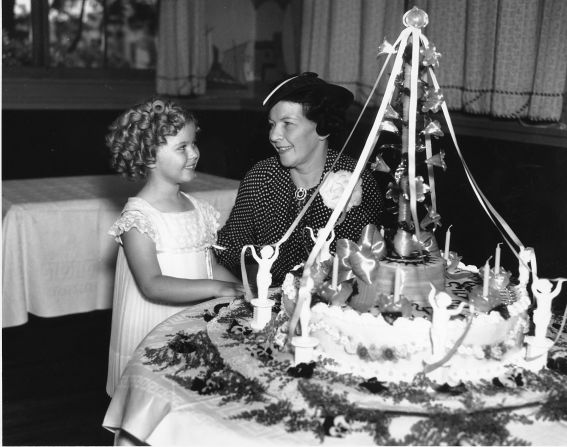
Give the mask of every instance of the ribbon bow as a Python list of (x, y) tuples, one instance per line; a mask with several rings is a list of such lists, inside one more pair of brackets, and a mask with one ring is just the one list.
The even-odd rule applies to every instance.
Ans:
[(339, 259), (338, 283), (343, 282), (356, 276), (369, 285), (375, 281), (379, 265), (379, 261), (385, 257), (386, 253), (386, 245), (382, 235), (374, 224), (368, 224), (363, 230), (358, 244), (346, 239), (338, 239), (336, 246), (336, 253)]

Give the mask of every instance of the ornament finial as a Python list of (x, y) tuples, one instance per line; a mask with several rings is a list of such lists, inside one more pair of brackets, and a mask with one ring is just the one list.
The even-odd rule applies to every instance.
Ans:
[(425, 28), (428, 24), (428, 16), (426, 12), (414, 6), (413, 8), (405, 13), (403, 17), (403, 23), (406, 27), (421, 28)]

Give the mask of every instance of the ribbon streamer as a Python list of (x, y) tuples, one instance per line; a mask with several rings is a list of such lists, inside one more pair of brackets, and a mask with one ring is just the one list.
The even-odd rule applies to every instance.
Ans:
[[(451, 135), (452, 140), (460, 160), (463, 166), (468, 180), (479, 202), (515, 256), (522, 262), (517, 251), (512, 244), (512, 242), (521, 249), (525, 247), (520, 240), (507, 223), (500, 215), (484, 195), (475, 180), (463, 156), (457, 141), (453, 126), (449, 114), (447, 104), (443, 100), (441, 107)], [(431, 67), (429, 67), (429, 74), (436, 90), (440, 88), (439, 84)], [(421, 34), (421, 39), (425, 46), (429, 45), (427, 38)], [(497, 220), (502, 228), (501, 229), (496, 222)]]
[[(333, 172), (333, 169), (341, 154), (343, 153), (353, 134), (361, 120), (364, 113), (367, 108), (370, 101), (375, 92), (393, 54), (389, 53), (387, 57), (365, 102), (357, 119), (336, 158), (332, 163), (331, 167), (313, 193), (289, 228), (279, 241), (273, 247), (281, 246), (291, 235), (311, 205), (330, 172)], [(246, 269), (244, 267), (246, 247), (254, 247), (250, 245), (251, 246), (244, 246), (241, 250), (241, 270), (243, 282), (247, 296), (252, 296), (248, 280)], [(393, 45), (395, 46), (400, 42), (401, 35)]]
[(431, 372), (440, 367), (444, 364), (456, 353), (458, 349), (461, 345), (469, 331), (472, 325), (473, 317), (472, 312), (467, 322), (467, 325), (463, 333), (455, 343), (453, 346), (442, 359), (437, 362), (430, 364), (424, 363), (424, 367), (423, 372), (426, 374)]
[[(395, 87), (395, 80), (396, 76), (390, 76), (384, 95), (383, 100), (378, 110), (376, 118), (368, 136), (358, 161), (346, 187), (330, 217), (325, 227), (319, 231), (317, 240), (305, 264), (303, 274), (304, 284), (308, 282), (305, 280), (309, 277), (311, 268), (317, 256), (339, 216), (346, 205), (351, 195), (364, 167), (365, 167), (378, 139), (379, 135), (378, 128), (383, 119), (385, 113), (386, 105), (390, 103)], [(411, 32), (411, 28), (406, 28), (401, 33), (397, 41), (399, 44), (398, 52), (392, 69), (392, 73), (400, 73), (403, 60), (403, 53), (407, 43), (407, 38)], [(306, 303), (302, 297), (306, 294), (300, 294), (295, 308), (289, 324), (290, 334), (295, 333), (295, 329), (299, 320), (299, 316), (303, 307)]]
[[(429, 183), (430, 188), (432, 209), (434, 213), (437, 213), (437, 203), (435, 185), (434, 166), (430, 164), (427, 164), (427, 168)], [(431, 135), (425, 135), (426, 156), (429, 160), (433, 155), (431, 140)]]
[(247, 249), (249, 248), (253, 250), (256, 248), (252, 245), (245, 245), (241, 251), (241, 257), (240, 261), (241, 269), (241, 274), (246, 296), (246, 300), (249, 301), (253, 298), (253, 295), (249, 283), (245, 263), (245, 254)]

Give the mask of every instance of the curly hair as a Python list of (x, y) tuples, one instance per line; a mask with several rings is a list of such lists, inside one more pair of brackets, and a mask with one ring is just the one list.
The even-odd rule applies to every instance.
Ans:
[(175, 136), (186, 124), (193, 123), (197, 128), (197, 121), (191, 113), (172, 102), (161, 98), (156, 98), (137, 105), (122, 114), (112, 123), (106, 136), (106, 143), (111, 153), (111, 167), (120, 174), (130, 179), (146, 178), (148, 170), (147, 165), (155, 163), (156, 151), (158, 147), (166, 143), (166, 136)]
[(308, 91), (306, 92), (300, 92), (286, 96), (285, 101), (294, 102), (302, 105), (304, 114), (307, 119), (316, 123), (316, 130), (319, 136), (329, 135), (332, 137), (336, 137), (344, 130), (346, 122), (346, 110), (348, 106), (337, 101), (332, 97), (318, 91)]

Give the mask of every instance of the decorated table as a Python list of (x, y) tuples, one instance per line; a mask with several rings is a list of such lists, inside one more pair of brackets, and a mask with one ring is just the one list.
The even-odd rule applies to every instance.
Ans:
[[(101, 309), (111, 308), (117, 245), (107, 232), (129, 197), (135, 195), (140, 188), (140, 183), (131, 182), (114, 175), (15, 180), (2, 181), (2, 201), (3, 223), (2, 233), (3, 277), (3, 327), (16, 326), (27, 322), (29, 312), (42, 317), (50, 317)], [(220, 213), (221, 226), (232, 209), (239, 182), (231, 179), (201, 173), (190, 183), (183, 188), (197, 198), (209, 201)]]
[[(425, 393), (420, 387), (401, 384), (384, 386), (379, 382), (357, 383), (356, 378), (331, 375), (318, 365), (301, 365), (296, 368), (272, 358), (273, 347), (259, 342), (258, 334), (250, 329), (251, 306), (241, 300), (218, 298), (183, 310), (156, 327), (140, 345), (124, 373), (106, 414), (102, 425), (117, 434), (116, 441), (134, 438), (142, 443), (177, 445), (217, 445), (224, 442), (234, 445), (294, 445), (335, 444), (430, 445), (475, 443), (482, 445), (564, 445), (567, 438), (567, 388), (564, 384), (567, 341), (565, 332), (550, 352), (550, 368), (536, 374), (525, 371), (515, 385), (489, 384), (457, 390), (441, 390)], [(365, 394), (364, 404), (353, 404), (347, 394)], [(560, 325), (559, 318), (550, 327), (549, 337), (555, 338)], [(492, 401), (505, 402), (504, 406), (485, 404)], [(292, 388), (302, 402), (298, 408)]]

